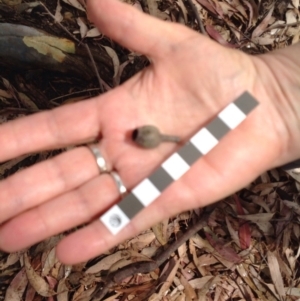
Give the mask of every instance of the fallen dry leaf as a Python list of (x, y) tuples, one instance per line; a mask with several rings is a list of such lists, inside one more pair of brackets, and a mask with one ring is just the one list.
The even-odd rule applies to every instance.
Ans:
[(169, 15), (164, 12), (160, 11), (158, 8), (158, 2), (155, 0), (146, 0), (146, 2), (147, 2), (150, 15), (151, 15), (158, 18), (162, 20), (170, 20), (170, 19)]
[(68, 294), (69, 296), (69, 290), (66, 284), (66, 280), (67, 279), (63, 278), (59, 281), (57, 288), (57, 301), (69, 301)]
[(57, 4), (54, 17), (55, 21), (59, 23), (62, 21), (63, 21), (63, 17), (61, 13), (62, 7), (60, 3), (60, 0), (57, 0)]
[(184, 292), (186, 296), (187, 299), (189, 300), (193, 300), (197, 298), (197, 295), (194, 289), (191, 285), (183, 275), (180, 276), (180, 281), (182, 284), (184, 288)]
[(26, 273), (25, 268), (24, 268), (19, 271), (11, 282), (6, 291), (5, 297), (4, 301), (22, 301), (24, 292), (27, 286), (28, 281)]
[(27, 253), (24, 253), (23, 257), (24, 259), (25, 268), (28, 279), (29, 282), (38, 294), (45, 297), (49, 297), (54, 295), (55, 293), (51, 288), (49, 284), (45, 280), (45, 279), (41, 277), (38, 273), (36, 273), (30, 263)]
[(209, 242), (215, 250), (218, 253), (226, 260), (235, 264), (241, 262), (242, 258), (236, 253), (234, 249), (228, 246), (225, 246), (225, 242), (221, 239), (216, 237), (217, 236), (213, 236), (206, 232), (205, 234)]
[(217, 12), (211, 3), (206, 0), (197, 0), (197, 2), (203, 6), (209, 11), (214, 14), (217, 14)]
[(106, 51), (108, 55), (109, 55), (112, 60), (114, 68), (114, 73), (113, 78), (115, 78), (117, 76), (120, 64), (120, 62), (117, 54), (111, 47), (107, 46), (102, 46)]
[(154, 233), (156, 238), (161, 245), (163, 246), (167, 244), (169, 238), (167, 234), (168, 223), (169, 219), (167, 219), (163, 221), (152, 227), (153, 233)]
[(278, 262), (276, 255), (276, 253), (269, 251), (268, 250), (267, 255), (268, 264), (270, 271), (270, 275), (271, 277), (277, 292), (280, 296), (286, 296), (284, 288), (283, 281), (280, 270)]
[(33, 300), (37, 297), (38, 301), (40, 296), (37, 296), (36, 297), (36, 292), (34, 288), (33, 288), (29, 283), (26, 291), (26, 294), (25, 301), (35, 301)]
[(151, 244), (155, 239), (155, 235), (152, 231), (148, 231), (146, 232), (141, 234), (137, 236), (130, 240), (129, 239), (128, 246), (130, 247), (135, 251), (143, 250), (145, 248)]
[(1, 262), (0, 260), (0, 271), (3, 270), (4, 270), (12, 265), (13, 265), (19, 261), (20, 260), (20, 256), (21, 256), (20, 252), (16, 252), (14, 253), (10, 253), (5, 261)]
[(95, 27), (87, 31), (86, 36), (87, 37), (91, 38), (101, 36), (99, 35), (103, 35), (99, 32), (98, 28)]
[(85, 12), (85, 9), (79, 1), (75, 0), (63, 0), (64, 2), (74, 7), (75, 8)]
[(266, 29), (269, 24), (271, 18), (274, 10), (274, 5), (272, 5), (268, 13), (262, 21), (255, 29), (252, 34), (252, 39), (253, 39), (260, 36)]
[[(241, 249), (245, 249), (249, 248), (251, 243), (251, 239), (250, 226), (248, 222), (240, 222), (240, 225), (238, 233), (239, 233), (239, 240)], [(245, 213), (240, 201), (240, 200), (236, 194), (235, 193), (234, 198), (236, 203), (237, 209), (237, 213), (240, 215), (245, 215)]]
[(76, 18), (77, 24), (79, 25), (80, 31), (80, 35), (82, 39), (86, 37), (88, 30), (88, 28), (82, 17), (78, 17), (80, 18)]
[(222, 45), (231, 48), (236, 48), (236, 46), (232, 44), (227, 42), (221, 35), (214, 27), (210, 25), (206, 25), (206, 30), (209, 35), (215, 40)]
[(32, 101), (28, 96), (21, 92), (18, 92), (17, 94), (20, 101), (24, 106), (25, 107), (34, 111), (39, 111), (39, 109), (35, 103), (35, 102)]
[(176, 0), (177, 4), (179, 7), (183, 15), (184, 21), (186, 25), (188, 22), (188, 13), (186, 8), (182, 0), (177, 0), (177, 2)]
[(0, 97), (9, 98), (11, 98), (11, 94), (4, 90), (0, 89)]

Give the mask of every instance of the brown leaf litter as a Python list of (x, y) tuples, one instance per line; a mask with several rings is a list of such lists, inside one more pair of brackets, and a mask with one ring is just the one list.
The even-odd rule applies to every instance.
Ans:
[[(87, 262), (73, 266), (62, 265), (56, 258), (55, 247), (65, 234), (52, 237), (22, 252), (8, 254), (0, 253), (0, 300), (9, 301), (53, 300), (66, 301), (101, 300), (212, 300), (300, 300), (299, 262), (300, 212), (299, 192), (300, 188), (299, 170), (273, 170), (265, 173), (238, 193), (204, 209), (193, 210), (164, 221), (133, 238), (126, 241), (109, 251)], [(262, 53), (298, 42), (300, 34), (299, 11), (299, 0), (286, 1), (224, 0), (194, 0), (186, 2), (181, 0), (156, 1), (152, 0), (134, 1), (127, 2), (148, 13), (167, 21), (178, 22), (209, 35), (213, 39), (227, 47), (237, 48), (250, 53)], [(80, 39), (88, 37), (101, 47), (109, 60), (111, 79), (98, 79), (98, 83), (106, 90), (116, 86), (141, 69), (136, 63), (141, 56), (109, 42), (86, 20), (84, 1), (70, 0), (67, 5), (58, 1), (54, 7), (53, 2), (45, 1), (53, 13), (47, 22), (53, 22), (52, 17)], [(28, 81), (22, 87), (28, 87), (27, 91), (0, 72), (0, 123), (25, 115), (62, 104), (76, 102), (88, 97), (96, 86), (84, 91), (64, 90), (54, 98), (49, 93), (31, 94), (39, 89)], [(0, 177), (4, 178), (20, 169), (52, 156), (51, 151), (39, 154), (22, 157), (0, 165)], [(39, 2), (23, 3), (19, 0), (0, 3), (0, 12), (5, 10), (9, 22), (15, 21), (13, 17), (9, 17), (14, 10), (27, 13), (39, 6)], [(57, 77), (51, 84), (58, 92)], [(35, 99), (45, 99), (40, 104)], [(145, 59), (138, 61), (145, 65)]]

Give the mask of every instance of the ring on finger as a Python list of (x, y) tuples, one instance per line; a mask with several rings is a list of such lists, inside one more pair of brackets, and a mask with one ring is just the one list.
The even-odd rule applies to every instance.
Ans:
[(119, 192), (122, 198), (125, 193), (126, 195), (127, 190), (122, 181), (119, 175), (116, 171), (112, 171), (111, 173), (110, 171), (110, 174), (112, 177), (114, 181), (115, 182)]
[(107, 167), (106, 162), (99, 149), (99, 146), (96, 144), (88, 144), (87, 146), (91, 151), (95, 158), (100, 171), (100, 174), (107, 173), (109, 172)]

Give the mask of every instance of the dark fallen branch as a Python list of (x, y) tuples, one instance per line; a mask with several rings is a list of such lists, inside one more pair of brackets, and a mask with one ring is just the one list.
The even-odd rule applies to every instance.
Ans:
[[(108, 55), (105, 50), (97, 49), (97, 52), (93, 50), (93, 55), (90, 49), (84, 43), (85, 49), (72, 41), (67, 39), (51, 35), (46, 32), (28, 26), (6, 23), (0, 23), (0, 61), (1, 67), (12, 69), (31, 70), (44, 70), (75, 75), (86, 80), (90, 80), (99, 75), (95, 74), (92, 70), (95, 66), (95, 59), (101, 67), (101, 76), (107, 80), (112, 78), (112, 64), (111, 59)], [(101, 80), (102, 87), (105, 82)], [(91, 62), (87, 59), (90, 58)]]
[[(108, 90), (108, 86), (105, 81), (103, 81), (99, 74), (98, 69), (95, 62), (93, 55), (87, 43), (82, 43), (86, 49), (87, 52), (91, 61), (93, 68), (99, 83), (100, 88), (103, 94), (103, 92), (105, 92), (103, 87), (104, 85), (106, 86), (106, 90)], [(76, 38), (68, 29), (55, 19), (55, 17), (43, 3), (41, 1), (41, 4), (47, 12), (65, 32), (79, 44), (82, 42)]]
[(201, 217), (197, 223), (196, 223), (172, 244), (168, 247), (162, 252), (156, 256), (154, 256), (153, 261), (143, 261), (137, 262), (130, 264), (111, 273), (106, 277), (106, 282), (104, 288), (97, 288), (94, 293), (92, 301), (100, 301), (107, 293), (111, 288), (120, 283), (125, 279), (138, 273), (149, 273), (160, 267), (178, 248), (206, 225), (209, 215), (208, 213), (204, 213)]

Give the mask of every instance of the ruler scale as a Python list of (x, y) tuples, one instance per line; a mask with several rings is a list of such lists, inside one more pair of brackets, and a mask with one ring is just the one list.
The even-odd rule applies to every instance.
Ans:
[(197, 161), (202, 156), (206, 154), (217, 145), (220, 140), (229, 132), (238, 126), (258, 104), (257, 100), (246, 91), (241, 96), (227, 106), (205, 127), (200, 130), (181, 148), (164, 161), (149, 177), (143, 180), (136, 186), (117, 204), (113, 206), (100, 217), (101, 221), (109, 230), (112, 234), (116, 234), (124, 228), (136, 214), (152, 203), (162, 193), (165, 188), (178, 179), (190, 169), (191, 165)]

